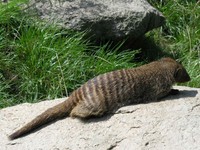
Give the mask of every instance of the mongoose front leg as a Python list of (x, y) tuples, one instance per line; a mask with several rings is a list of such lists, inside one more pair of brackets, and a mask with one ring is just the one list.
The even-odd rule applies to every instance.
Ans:
[(175, 95), (179, 94), (179, 90), (175, 89), (171, 89), (171, 92), (170, 90), (169, 95)]

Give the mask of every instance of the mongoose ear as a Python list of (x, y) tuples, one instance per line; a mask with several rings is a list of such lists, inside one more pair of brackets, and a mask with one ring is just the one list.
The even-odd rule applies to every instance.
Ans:
[(182, 69), (178, 68), (175, 70), (174, 77), (176, 79), (180, 76), (181, 72), (181, 70)]

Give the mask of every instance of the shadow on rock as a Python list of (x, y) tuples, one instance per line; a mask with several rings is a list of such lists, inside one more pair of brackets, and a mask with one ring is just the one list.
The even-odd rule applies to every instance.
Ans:
[(197, 90), (180, 90), (178, 94), (174, 95), (171, 95), (164, 98), (159, 101), (172, 100), (176, 100), (181, 98), (194, 97), (198, 94)]

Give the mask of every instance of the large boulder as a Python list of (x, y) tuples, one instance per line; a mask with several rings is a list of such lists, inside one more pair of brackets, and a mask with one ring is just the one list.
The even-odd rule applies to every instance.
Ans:
[(77, 119), (68, 118), (52, 123), (37, 131), (24, 137), (11, 141), (7, 140), (8, 135), (23, 125), (48, 108), (61, 102), (67, 98), (51, 101), (45, 101), (34, 104), (27, 104), (27, 103), (7, 108), (0, 110), (0, 150), (35, 149), (55, 149), (78, 150), (92, 150), (96, 149), (101, 150), (111, 149), (120, 150), (126, 149), (127, 150), (151, 149), (178, 150), (184, 149), (191, 150), (199, 150), (200, 140), (200, 89), (196, 88), (182, 87), (174, 87), (180, 90), (180, 94), (167, 97), (161, 101), (152, 103), (127, 106), (122, 108), (112, 115), (108, 115), (101, 118), (91, 119), (85, 122), (82, 122)]
[(137, 38), (145, 33), (150, 30), (156, 28), (160, 26), (164, 23), (164, 18), (162, 14), (157, 10), (150, 5), (146, 0), (31, 0), (30, 8), (35, 10), (41, 18), (51, 21), (55, 21), (60, 24), (66, 28), (81, 31), (88, 30), (88, 35), (93, 37), (93, 39), (100, 40), (104, 39), (108, 40), (112, 39), (113, 40), (118, 39), (116, 40), (127, 38)]

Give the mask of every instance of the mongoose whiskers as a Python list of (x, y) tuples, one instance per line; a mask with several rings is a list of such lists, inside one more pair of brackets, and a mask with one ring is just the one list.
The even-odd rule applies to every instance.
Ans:
[(172, 85), (176, 82), (186, 82), (190, 80), (190, 78), (187, 72), (183, 66), (171, 58), (164, 58), (150, 63), (136, 68), (129, 69), (125, 69), (109, 72), (98, 76), (90, 80), (74, 91), (72, 93), (67, 100), (53, 107), (48, 109), (40, 115), (24, 126), (9, 136), (11, 140), (15, 139), (24, 135), (43, 125), (59, 118), (68, 116), (72, 117), (83, 118), (88, 118), (92, 116), (101, 116), (107, 113), (115, 111), (123, 106), (132, 104), (137, 103), (154, 101), (163, 97), (169, 94), (171, 90)]

